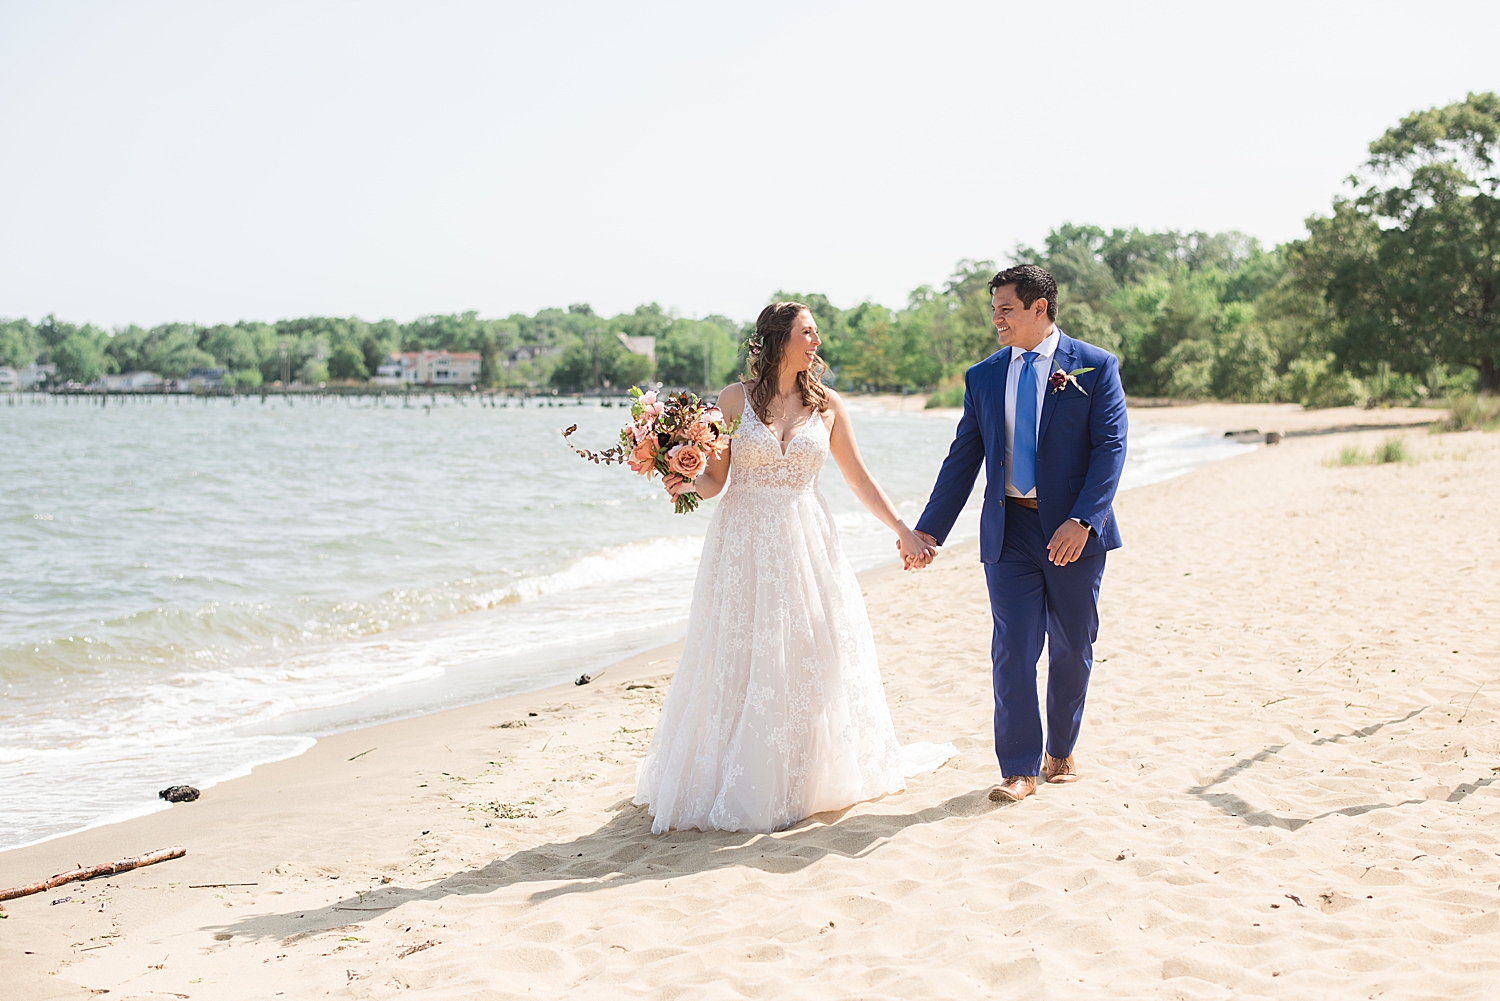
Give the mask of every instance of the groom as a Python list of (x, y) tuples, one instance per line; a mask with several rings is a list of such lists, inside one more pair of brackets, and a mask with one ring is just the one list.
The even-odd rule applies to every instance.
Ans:
[[(1036, 791), (1039, 774), (1049, 782), (1077, 781), (1073, 751), (1078, 738), (1098, 627), (1097, 601), (1107, 552), (1122, 545), (1111, 507), (1126, 460), (1126, 401), (1113, 354), (1069, 337), (1056, 327), (1057, 285), (1052, 275), (1038, 266), (1022, 265), (999, 272), (989, 283), (993, 321), (1001, 350), (966, 370), (963, 418), (915, 533), (933, 548), (943, 543), (968, 499), (982, 461), (987, 475), (980, 525), (980, 557), (985, 569), (993, 618), (994, 732), (1002, 782), (989, 793), (992, 800), (1020, 801)], [(1049, 654), (1045, 753), (1035, 674), (1045, 638)], [(930, 561), (930, 549), (916, 563)]]

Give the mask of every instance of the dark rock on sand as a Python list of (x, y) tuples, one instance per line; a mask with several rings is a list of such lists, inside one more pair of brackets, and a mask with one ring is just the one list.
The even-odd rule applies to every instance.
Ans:
[(158, 793), (159, 797), (171, 803), (186, 802), (192, 802), (199, 798), (200, 793), (197, 788), (186, 785), (174, 785), (162, 790)]

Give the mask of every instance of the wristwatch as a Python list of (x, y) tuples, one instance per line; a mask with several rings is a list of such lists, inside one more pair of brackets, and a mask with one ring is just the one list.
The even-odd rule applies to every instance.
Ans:
[(1073, 520), (1087, 531), (1091, 533), (1093, 532), (1092, 526), (1087, 522), (1081, 519), (1073, 518)]

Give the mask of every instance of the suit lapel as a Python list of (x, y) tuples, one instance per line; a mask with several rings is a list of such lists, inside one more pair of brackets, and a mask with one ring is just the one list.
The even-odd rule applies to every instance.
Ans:
[(1001, 449), (1003, 458), (1003, 451), (1007, 433), (1006, 422), (1006, 397), (1012, 348), (1006, 347), (999, 352), (1000, 357), (996, 367), (998, 382), (997, 407), (999, 416)]
[[(1059, 341), (1048, 376), (1060, 367), (1063, 371), (1071, 371), (1074, 367), (1073, 340), (1059, 330)], [(1052, 391), (1048, 383), (1044, 381), (1043, 388), (1044, 395), (1040, 423), (1037, 438), (1039, 447), (1045, 435), (1056, 406), (1056, 398), (1059, 394)]]

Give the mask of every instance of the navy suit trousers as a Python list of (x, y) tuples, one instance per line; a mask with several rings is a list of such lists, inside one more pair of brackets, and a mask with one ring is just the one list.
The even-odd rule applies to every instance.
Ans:
[(1046, 753), (1062, 759), (1071, 754), (1077, 742), (1092, 665), (1092, 652), (1099, 625), (1097, 601), (1105, 563), (1104, 553), (1081, 558), (1061, 568), (1050, 563), (1039, 513), (1015, 504), (1006, 506), (1003, 547), (998, 562), (984, 564), (994, 621), (992, 651), (995, 706), (994, 724), (996, 751), (1002, 775), (1039, 775), (1044, 744), (1037, 690), (1037, 668), (1045, 639), (1049, 655), (1046, 707), (1047, 714)]

